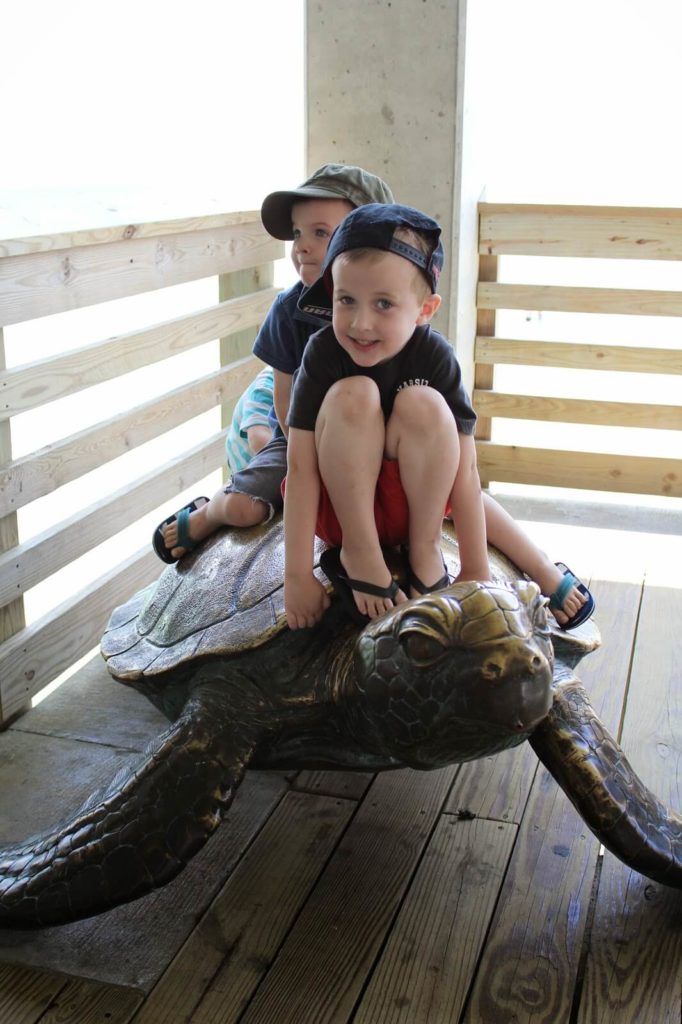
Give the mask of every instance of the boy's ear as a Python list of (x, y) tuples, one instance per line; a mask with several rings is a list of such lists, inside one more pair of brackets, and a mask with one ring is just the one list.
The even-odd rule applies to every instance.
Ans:
[(417, 325), (421, 325), (429, 322), (436, 313), (440, 306), (442, 301), (441, 296), (437, 294), (432, 294), (427, 297), (422, 306), (421, 312), (417, 320)]

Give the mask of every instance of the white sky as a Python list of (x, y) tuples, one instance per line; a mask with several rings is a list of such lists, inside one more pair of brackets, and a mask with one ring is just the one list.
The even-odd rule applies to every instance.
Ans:
[[(3, 98), (0, 170), (0, 235), (12, 234), (8, 218), (37, 216), (48, 230), (80, 203), (85, 221), (92, 208), (100, 216), (126, 204), (126, 220), (258, 206), (266, 191), (298, 182), (303, 175), (303, 0), (115, 0), (11, 0), (3, 7), (0, 58), (0, 94)], [(489, 200), (614, 203), (682, 206), (682, 163), (680, 145), (682, 3), (670, 0), (468, 0), (473, 35), (470, 57), (477, 60), (481, 87), (474, 99)]]

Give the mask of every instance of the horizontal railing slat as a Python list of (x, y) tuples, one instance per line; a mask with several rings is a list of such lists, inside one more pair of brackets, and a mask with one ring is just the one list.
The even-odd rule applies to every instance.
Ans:
[(0, 324), (5, 326), (55, 313), (263, 264), (281, 258), (284, 251), (283, 243), (270, 237), (259, 222), (223, 226), (184, 234), (175, 234), (108, 242), (103, 244), (0, 258)]
[(26, 706), (28, 700), (98, 644), (113, 609), (159, 575), (160, 562), (150, 547), (126, 559), (122, 564), (70, 598), (50, 613), (5, 641), (0, 648), (0, 713), (5, 720)]
[(524, 255), (671, 260), (682, 259), (682, 209), (496, 204), (479, 204), (480, 227), (479, 234), (479, 253), (487, 255)]
[(239, 397), (262, 364), (256, 357), (247, 357), (204, 377), (167, 393), (162, 398), (149, 401), (14, 462), (0, 469), (0, 517), (17, 509), (109, 461), (218, 405)]
[(475, 361), (482, 364), (536, 365), (540, 366), (644, 373), (682, 374), (682, 348), (642, 348), (630, 346), (586, 344), (563, 342), (520, 340), (481, 336), (476, 338)]
[(505, 445), (487, 441), (477, 441), (478, 462), (482, 478), (487, 481), (523, 483), (591, 490), (682, 497), (682, 460), (649, 457), (561, 450)]
[(274, 287), (251, 293), (148, 328), (70, 350), (65, 354), (22, 365), (0, 373), (0, 420), (31, 409), (188, 350), (211, 340), (227, 336), (246, 328), (258, 325), (264, 318), (278, 292)]
[(189, 217), (158, 221), (132, 223), (36, 235), (12, 239), (0, 239), (0, 258), (8, 256), (102, 244), (108, 242), (153, 237), (164, 235), (188, 233), (239, 224), (260, 221), (260, 210), (212, 214), (196, 217)]
[(682, 292), (662, 290), (648, 290), (576, 287), (549, 285), (528, 285), (480, 282), (477, 291), (477, 306), (483, 309), (514, 309), (548, 311), (622, 314), (656, 316), (682, 316)]
[(171, 512), (178, 506), (177, 496), (194, 481), (199, 480), (225, 464), (225, 431), (216, 434), (131, 483), (42, 532), (28, 541), (0, 555), (0, 607), (8, 603), (119, 531), (165, 501), (173, 505)]
[(484, 417), (496, 417), (598, 425), (634, 427), (674, 430), (682, 430), (682, 406), (573, 399), (502, 393), (490, 390), (473, 390), (473, 404), (478, 414)]

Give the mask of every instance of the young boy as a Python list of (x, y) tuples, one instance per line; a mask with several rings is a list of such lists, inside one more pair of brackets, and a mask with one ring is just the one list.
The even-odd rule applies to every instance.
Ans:
[(410, 207), (392, 205), (368, 205), (350, 213), (335, 233), (328, 250), (321, 281), (305, 296), (305, 306), (332, 307), (332, 325), (314, 335), (305, 351), (289, 409), (289, 442), (285, 500), (285, 608), (290, 628), (313, 626), (328, 603), (326, 592), (313, 573), (313, 541), (316, 534), (329, 544), (341, 546), (339, 579), (351, 588), (358, 611), (372, 619), (407, 598), (392, 581), (381, 546), (408, 545), (410, 597), (447, 586), (440, 544), (443, 515), (451, 508), (457, 530), (461, 561), (460, 580), (489, 579), (484, 513), (473, 438), (475, 415), (461, 381), (461, 372), (450, 344), (428, 324), (442, 301), (436, 290), (444, 258), (438, 223)]
[[(339, 548), (337, 563), (323, 555), (322, 566), (335, 582), (351, 590), (358, 614), (374, 618), (407, 598), (392, 580), (380, 546), (407, 544), (410, 597), (447, 587), (440, 545), (442, 516), (451, 508), (460, 543), (460, 580), (489, 578), (484, 510), (477, 470), (473, 432), (476, 418), (461, 383), (460, 369), (450, 344), (428, 324), (441, 302), (436, 289), (444, 259), (438, 223), (413, 208), (398, 205), (368, 206), (356, 210), (345, 219), (332, 238), (318, 283), (305, 294), (300, 306), (332, 318), (332, 326), (313, 335), (306, 348), (289, 409), (289, 464), (285, 501), (285, 608), (290, 629), (314, 625), (329, 602), (325, 590), (312, 573), (314, 535)], [(557, 589), (550, 600), (565, 621), (573, 590), (577, 595), (571, 626), (590, 615), (594, 602), (585, 587), (565, 567), (553, 566), (491, 498), (485, 511), (504, 552), (521, 567), (531, 565)]]
[(390, 189), (380, 178), (361, 168), (349, 165), (327, 164), (319, 168), (296, 189), (268, 194), (262, 205), (261, 217), (266, 230), (275, 238), (293, 241), (292, 258), (300, 280), (275, 300), (254, 342), (254, 353), (274, 370), (274, 413), (271, 418), (273, 439), (210, 500), (198, 499), (161, 523), (154, 533), (154, 549), (165, 562), (174, 562), (221, 526), (249, 526), (268, 521), (282, 507), (281, 484), (286, 472), (286, 421), (293, 374), (299, 366), (307, 339), (327, 321), (314, 314), (301, 311), (297, 304), (304, 290), (318, 279), (331, 234), (344, 217), (355, 208), (368, 203), (389, 203), (394, 200)]
[[(329, 321), (328, 310), (319, 311), (303, 301), (307, 288), (319, 275), (332, 231), (350, 211), (369, 202), (392, 203), (391, 190), (380, 178), (358, 167), (326, 163), (296, 189), (271, 193), (262, 204), (261, 215), (264, 226), (273, 237), (293, 241), (292, 257), (301, 281), (277, 297), (256, 338), (253, 352), (274, 369), (274, 438), (210, 501), (202, 497), (162, 522), (154, 532), (154, 549), (165, 562), (174, 562), (221, 526), (248, 526), (267, 521), (281, 508), (281, 483), (285, 476), (287, 455), (286, 424), (293, 375), (299, 367), (308, 338)], [(550, 606), (559, 624), (566, 628), (574, 628), (591, 615), (595, 603), (582, 583), (560, 563), (555, 566), (490, 495), (483, 495), (488, 541), (510, 556), (513, 550), (519, 566), (550, 598)]]
[(272, 427), (270, 421), (270, 414), (273, 407), (273, 370), (269, 367), (264, 367), (257, 375), (241, 396), (235, 406), (229, 430), (226, 439), (226, 453), (228, 465), (233, 475), (246, 467), (257, 453), (272, 439)]

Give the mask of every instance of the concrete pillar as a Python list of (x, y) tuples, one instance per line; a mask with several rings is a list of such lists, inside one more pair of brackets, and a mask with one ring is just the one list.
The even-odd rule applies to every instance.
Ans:
[(435, 325), (454, 342), (470, 389), (473, 375), (473, 341), (475, 332), (476, 204), (481, 187), (463, 161), (465, 105), (465, 64), (466, 0), (307, 0), (306, 51), (306, 165), (309, 172), (325, 162), (356, 163), (383, 177), (391, 187), (397, 200), (418, 207), (441, 223), (447, 262), (441, 289), (444, 301)]

